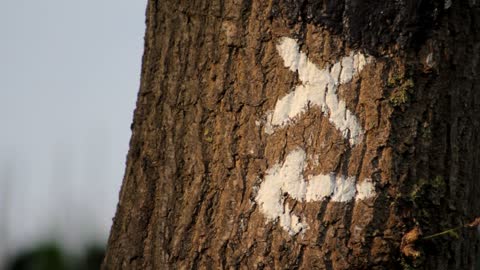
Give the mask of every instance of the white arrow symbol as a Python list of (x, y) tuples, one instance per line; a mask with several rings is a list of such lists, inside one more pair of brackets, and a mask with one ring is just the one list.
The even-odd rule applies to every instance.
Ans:
[[(300, 51), (297, 42), (293, 39), (284, 37), (277, 46), (277, 51), (283, 59), (285, 66), (294, 72), (298, 72), (302, 84), (297, 86), (294, 91), (279, 99), (276, 104), (274, 111), (267, 116), (267, 122), (265, 126), (265, 132), (271, 134), (277, 129), (293, 123), (298, 116), (305, 112), (309, 104), (319, 106), (324, 113), (328, 114), (329, 120), (342, 134), (352, 147), (363, 139), (363, 130), (358, 119), (346, 106), (345, 101), (339, 99), (337, 91), (339, 84), (347, 83), (364, 68), (364, 66), (373, 60), (359, 53), (344, 57), (330, 68), (320, 69), (307, 58), (306, 54)], [(306, 165), (306, 154), (303, 149), (297, 148), (289, 153), (282, 165), (278, 163), (267, 170), (265, 178), (260, 187), (256, 199), (261, 211), (266, 217), (268, 222), (279, 219), (280, 226), (292, 235), (296, 234), (307, 229), (308, 225), (290, 211), (289, 205), (285, 203), (284, 193), (289, 194), (292, 198), (301, 202), (320, 201), (330, 197), (331, 201), (346, 202), (355, 198), (359, 200), (365, 199), (375, 196), (374, 186), (369, 178), (357, 184), (355, 177), (347, 177), (333, 173), (323, 175), (309, 176), (306, 182), (303, 176), (303, 172)]]

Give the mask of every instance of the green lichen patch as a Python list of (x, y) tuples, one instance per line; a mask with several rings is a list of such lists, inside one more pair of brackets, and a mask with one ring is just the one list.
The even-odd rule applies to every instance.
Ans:
[(408, 92), (405, 91), (401, 89), (398, 88), (394, 90), (390, 96), (389, 100), (391, 104), (395, 107), (397, 107), (408, 102), (409, 98), (408, 96)]
[(213, 137), (209, 129), (207, 127), (204, 131), (204, 132), (203, 136), (205, 141), (211, 143), (213, 142)]
[(393, 74), (387, 79), (386, 86), (389, 88), (393, 88), (389, 98), (390, 103), (395, 107), (405, 104), (409, 101), (409, 96), (415, 86), (414, 81), (411, 77), (407, 77), (402, 74)]

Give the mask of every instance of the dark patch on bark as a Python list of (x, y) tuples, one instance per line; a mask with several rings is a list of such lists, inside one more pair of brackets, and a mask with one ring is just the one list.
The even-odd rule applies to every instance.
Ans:
[(383, 55), (387, 49), (398, 53), (410, 48), (419, 49), (430, 36), (432, 32), (438, 25), (445, 12), (444, 7), (444, 1), (410, 0), (388, 1), (371, 0), (365, 1), (359, 0), (277, 0), (272, 10), (272, 16), (284, 16), (290, 25), (302, 24), (306, 23), (324, 27), (333, 34), (340, 36), (351, 48), (361, 48), (373, 55)]

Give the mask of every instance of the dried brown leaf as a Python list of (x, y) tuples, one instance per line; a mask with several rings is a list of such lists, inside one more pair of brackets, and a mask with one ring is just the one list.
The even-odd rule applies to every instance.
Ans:
[(466, 225), (468, 227), (475, 227), (480, 226), (480, 217), (477, 217), (474, 221)]
[(417, 258), (421, 256), (421, 252), (417, 250), (413, 244), (409, 245), (407, 245), (402, 248), (402, 254), (408, 257), (415, 258)]
[(417, 226), (416, 226), (402, 237), (401, 245), (400, 247), (402, 254), (408, 257), (418, 258), (421, 254), (420, 251), (416, 250), (415, 245), (416, 241), (419, 239), (422, 234), (421, 229)]

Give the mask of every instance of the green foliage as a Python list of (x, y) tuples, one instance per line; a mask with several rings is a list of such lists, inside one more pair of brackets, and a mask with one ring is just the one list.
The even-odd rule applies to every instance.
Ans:
[(52, 242), (41, 244), (14, 257), (8, 264), (6, 269), (9, 270), (82, 270), (99, 269), (104, 256), (104, 248), (99, 245), (90, 245), (85, 251), (83, 256), (77, 257), (68, 255), (56, 244)]
[(66, 266), (65, 257), (59, 247), (53, 243), (45, 243), (32, 250), (23, 253), (17, 256), (11, 263), (7, 269), (14, 270), (45, 270), (49, 269), (53, 270), (62, 269), (67, 269)]
[(446, 232), (448, 233), (448, 235), (456, 239), (460, 239), (460, 235), (454, 230), (450, 230)]

